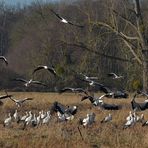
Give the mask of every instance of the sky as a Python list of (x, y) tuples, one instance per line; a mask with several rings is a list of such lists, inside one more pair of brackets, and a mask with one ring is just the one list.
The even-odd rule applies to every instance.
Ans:
[[(13, 6), (17, 6), (18, 4), (22, 6), (32, 4), (30, 3), (34, 2), (38, 0), (3, 0), (5, 3), (5, 4)], [(47, 2), (51, 2), (60, 1), (58, 0), (40, 0), (39, 1)], [(0, 0), (0, 1), (1, 1), (1, 0)]]

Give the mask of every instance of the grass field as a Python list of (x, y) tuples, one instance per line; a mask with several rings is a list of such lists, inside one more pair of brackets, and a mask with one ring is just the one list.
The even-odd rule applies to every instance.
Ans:
[[(41, 110), (47, 111), (53, 102), (56, 101), (60, 102), (66, 105), (78, 105), (78, 111), (73, 121), (63, 122), (57, 122), (53, 116), (49, 125), (48, 126), (44, 125), (40, 126), (37, 128), (28, 127), (24, 130), (22, 130), (22, 124), (18, 125), (14, 122), (11, 127), (3, 127), (3, 121), (7, 116), (8, 112), (13, 112), (16, 108), (15, 103), (8, 99), (4, 101), (4, 105), (0, 107), (0, 112), (1, 116), (0, 121), (0, 148), (10, 148), (14, 147), (25, 148), (51, 148), (49, 147), (58, 148), (70, 148), (68, 147), (77, 148), (83, 148), (87, 147), (102, 148), (148, 148), (148, 127), (142, 127), (140, 123), (138, 123), (134, 126), (128, 129), (123, 130), (122, 128), (126, 118), (131, 108), (130, 102), (132, 98), (120, 100), (113, 99), (109, 99), (105, 98), (105, 102), (109, 102), (117, 104), (122, 104), (123, 108), (118, 111), (109, 111), (101, 110), (96, 107), (92, 106), (89, 101), (80, 102), (81, 97), (74, 94), (63, 94), (61, 95), (53, 93), (35, 93), (31, 92), (23, 93), (10, 92), (9, 94), (14, 94), (17, 98), (32, 97), (35, 99), (29, 102), (25, 102), (24, 106), (18, 109), (19, 112), (22, 116), (25, 111), (32, 110), (34, 114)], [(83, 141), (78, 130), (78, 122), (80, 117), (85, 117), (87, 113), (89, 113), (93, 111), (96, 115), (96, 122), (92, 125), (86, 128), (80, 127), (81, 132), (83, 136)], [(100, 124), (100, 122), (109, 112), (113, 115), (113, 119), (111, 123)], [(137, 113), (141, 115), (142, 112), (148, 121), (148, 110)], [(139, 97), (137, 100), (141, 101), (144, 99)]]

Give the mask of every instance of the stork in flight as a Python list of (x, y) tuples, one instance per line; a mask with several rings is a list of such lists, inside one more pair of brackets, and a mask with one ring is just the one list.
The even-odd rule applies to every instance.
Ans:
[(59, 89), (59, 93), (63, 93), (69, 91), (71, 91), (77, 93), (77, 92), (80, 93), (88, 94), (85, 90), (81, 88), (76, 88), (66, 87), (64, 88), (60, 90)]
[(47, 87), (47, 85), (39, 81), (34, 81), (33, 79), (27, 80), (21, 78), (12, 79), (15, 81), (23, 82), (26, 87), (30, 86), (31, 84), (35, 84), (45, 86)]
[(119, 79), (124, 77), (122, 75), (118, 75), (114, 73), (109, 73), (108, 76), (111, 77), (113, 78), (111, 79)]
[(57, 76), (57, 74), (54, 68), (55, 67), (50, 67), (43, 65), (39, 65), (41, 66), (37, 66), (37, 68), (35, 68), (32, 74), (35, 74), (37, 71), (45, 69), (46, 70), (47, 70), (55, 76)]
[(79, 74), (83, 76), (85, 80), (97, 80), (99, 78), (97, 77), (90, 77), (84, 74), (81, 73)]
[(102, 99), (107, 95), (105, 94), (103, 95), (102, 95), (98, 98), (96, 98), (92, 96), (86, 95), (88, 96), (83, 96), (81, 100), (82, 101), (87, 100), (85, 99), (89, 99), (91, 103), (95, 106), (98, 106), (103, 100)]
[(33, 100), (33, 98), (26, 98), (18, 100), (11, 97), (9, 98), (14, 102), (16, 102), (14, 103), (18, 106), (16, 107), (21, 107), (23, 103), (29, 100)]
[(84, 28), (84, 26), (75, 24), (71, 22), (66, 20), (66, 19), (62, 17), (57, 13), (53, 10), (51, 8), (50, 10), (62, 23), (72, 25), (80, 28)]

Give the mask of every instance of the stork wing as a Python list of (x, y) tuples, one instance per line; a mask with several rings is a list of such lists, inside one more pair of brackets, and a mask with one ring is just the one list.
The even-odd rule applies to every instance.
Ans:
[(32, 83), (44, 86), (48, 87), (47, 86), (47, 85), (41, 82), (37, 81), (32, 81)]
[(103, 85), (101, 86), (100, 87), (100, 91), (102, 91), (107, 94), (112, 92), (109, 88)]
[(17, 102), (17, 100), (12, 98), (13, 97), (9, 97), (13, 102)]
[(89, 79), (96, 80), (99, 78), (97, 77), (89, 77)]
[(86, 94), (87, 96), (88, 94), (84, 89), (80, 88), (76, 88), (75, 91), (78, 92), (82, 92)]
[(89, 96), (83, 96), (81, 99), (81, 101), (83, 101), (89, 98)]
[(68, 24), (78, 27), (83, 28), (85, 26), (75, 24), (71, 22), (66, 20), (66, 19), (62, 17), (57, 13), (53, 10), (51, 8), (50, 11), (61, 20), (63, 20), (63, 19), (67, 21), (68, 23)]
[[(103, 87), (104, 85), (98, 82), (93, 81), (94, 83), (94, 85), (96, 85), (100, 87)], [(92, 81), (91, 79), (90, 82)]]
[(25, 98), (20, 101), (23, 102), (24, 102), (28, 100), (33, 100), (33, 98)]
[(62, 114), (64, 114), (66, 109), (64, 105), (60, 103), (56, 102), (54, 102), (53, 105), (52, 109), (55, 111), (58, 111)]
[(33, 74), (37, 71), (42, 69), (46, 69), (50, 72), (55, 76), (57, 75), (54, 69), (54, 68), (46, 66), (39, 66), (35, 69), (34, 69), (33, 73), (31, 74)]
[(99, 97), (99, 101), (100, 100), (106, 96), (106, 94), (102, 95)]
[(27, 83), (28, 81), (24, 79), (20, 78), (16, 78), (12, 80), (17, 81), (18, 81)]
[(118, 76), (114, 73), (109, 73), (108, 76), (111, 77), (116, 77)]
[(50, 72), (55, 76), (57, 76), (56, 71), (55, 72), (54, 68), (52, 68), (48, 67), (48, 71)]
[(63, 19), (59, 14), (54, 11), (55, 10), (50, 9), (51, 12), (61, 20)]
[(0, 60), (1, 58), (6, 64), (7, 65), (8, 65), (8, 61), (7, 60), (4, 56), (0, 56)]
[(66, 87), (64, 88), (60, 90), (59, 89), (59, 93), (63, 93), (67, 91), (72, 91), (73, 89), (74, 88)]
[(37, 66), (39, 67), (35, 68), (32, 74), (33, 74), (37, 71), (43, 69), (45, 69), (45, 66)]
[(12, 95), (2, 95), (4, 96), (0, 96), (0, 100), (12, 97)]
[(84, 28), (84, 26), (82, 25), (73, 24), (72, 22), (68, 21), (68, 24), (81, 28)]
[(91, 96), (83, 96), (81, 100), (82, 101), (87, 100), (85, 99), (89, 99), (91, 102), (95, 99)]

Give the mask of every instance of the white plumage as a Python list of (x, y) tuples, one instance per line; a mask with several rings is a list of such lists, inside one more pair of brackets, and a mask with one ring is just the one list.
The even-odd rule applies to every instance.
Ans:
[(109, 112), (109, 115), (104, 118), (101, 122), (101, 123), (106, 122), (108, 122), (112, 120), (112, 116)]
[(47, 116), (44, 118), (42, 123), (44, 124), (48, 124), (50, 120), (51, 117), (50, 112), (51, 111), (47, 111)]
[(28, 112), (26, 112), (26, 115), (22, 116), (20, 120), (22, 121), (26, 121), (25, 120), (28, 116)]
[(27, 125), (31, 122), (33, 115), (32, 117), (32, 112), (30, 110), (29, 115), (25, 120), (25, 124)]
[(8, 119), (7, 117), (4, 121), (4, 126), (7, 126), (11, 124), (12, 118), (10, 112), (8, 115)]
[(94, 123), (95, 119), (95, 114), (93, 113), (87, 114), (87, 117), (82, 120), (82, 122), (83, 126), (92, 125), (90, 124)]

